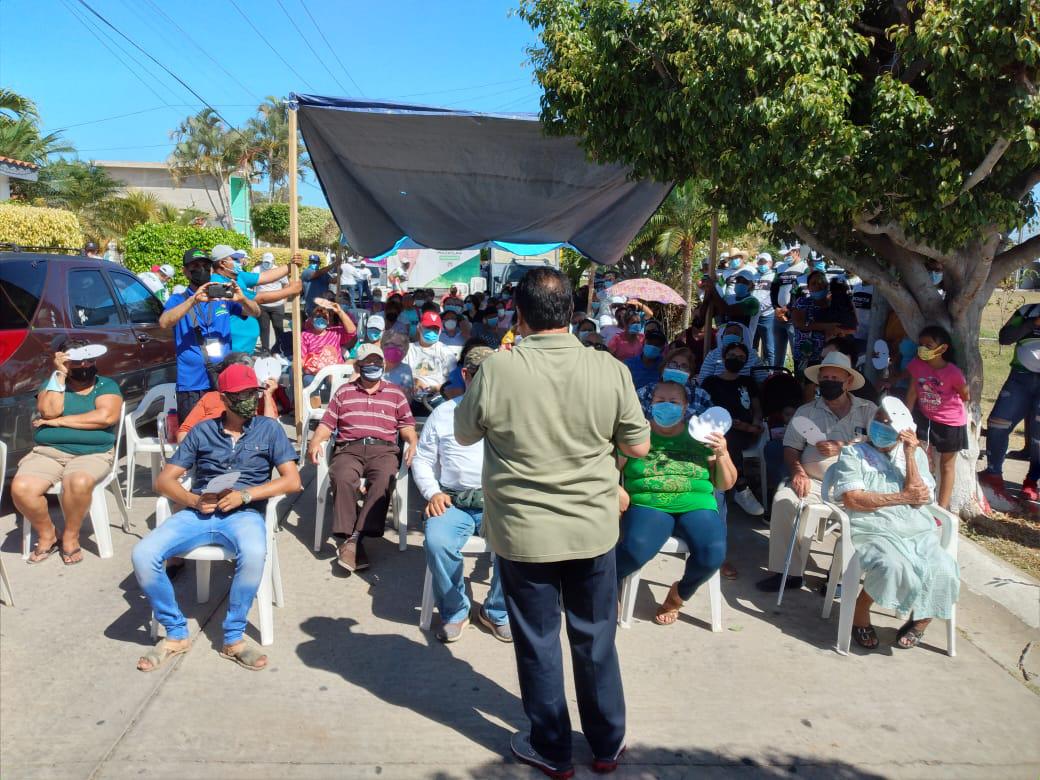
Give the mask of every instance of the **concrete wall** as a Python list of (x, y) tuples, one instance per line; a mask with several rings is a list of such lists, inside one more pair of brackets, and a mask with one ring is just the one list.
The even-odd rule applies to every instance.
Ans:
[(99, 161), (95, 164), (106, 170), (115, 179), (123, 183), (125, 188), (154, 193), (161, 202), (180, 208), (194, 208), (205, 212), (215, 221), (220, 222), (225, 215), (220, 205), (217, 178), (210, 176), (185, 176), (175, 181), (167, 168), (162, 163), (127, 163)]

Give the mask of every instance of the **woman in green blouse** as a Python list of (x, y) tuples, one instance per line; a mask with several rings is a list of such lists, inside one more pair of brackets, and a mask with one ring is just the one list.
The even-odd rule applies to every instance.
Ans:
[(658, 609), (655, 621), (662, 626), (674, 623), (684, 602), (719, 569), (726, 555), (726, 525), (718, 512), (715, 491), (726, 491), (734, 485), (737, 474), (728, 452), (724, 436), (712, 433), (707, 444), (701, 444), (688, 434), (685, 416), (687, 403), (686, 389), (674, 382), (660, 382), (655, 389), (651, 406), (651, 450), (644, 459), (618, 458), (624, 478), (624, 488), (620, 490), (621, 511), (621, 534), (616, 553), (618, 583), (642, 567), (657, 554), (670, 536), (683, 539), (690, 551), (683, 577), (672, 585), (665, 600)]

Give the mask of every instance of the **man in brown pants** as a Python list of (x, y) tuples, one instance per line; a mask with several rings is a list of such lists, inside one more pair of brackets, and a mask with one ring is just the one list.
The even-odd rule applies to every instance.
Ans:
[[(403, 456), (404, 462), (410, 467), (417, 443), (415, 424), (407, 398), (399, 387), (383, 379), (384, 357), (379, 344), (364, 344), (358, 349), (356, 365), (359, 375), (357, 379), (341, 387), (334, 395), (308, 447), (308, 458), (315, 464), (324, 456), (325, 444), (332, 435), (336, 437), (329, 472), (335, 495), (333, 533), (342, 542), (338, 549), (338, 564), (351, 572), (367, 568), (368, 562), (362, 544), (363, 535), (382, 536), (399, 461), (398, 434), (407, 447)], [(356, 509), (361, 478), (367, 479), (367, 489), (360, 512)]]

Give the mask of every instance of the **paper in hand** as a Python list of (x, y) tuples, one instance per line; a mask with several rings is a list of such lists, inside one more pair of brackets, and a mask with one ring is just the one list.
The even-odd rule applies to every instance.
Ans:
[(95, 344), (90, 344), (81, 347), (77, 347), (69, 350), (66, 354), (69, 360), (76, 361), (95, 360), (107, 353), (107, 346)]
[(790, 423), (799, 434), (806, 440), (807, 444), (814, 446), (822, 441), (826, 440), (826, 436), (812, 420), (807, 417), (801, 416), (797, 416), (792, 419)]
[(217, 494), (234, 487), (241, 475), (239, 471), (234, 471), (225, 474), (221, 474), (211, 479), (205, 488), (203, 492), (209, 494)]

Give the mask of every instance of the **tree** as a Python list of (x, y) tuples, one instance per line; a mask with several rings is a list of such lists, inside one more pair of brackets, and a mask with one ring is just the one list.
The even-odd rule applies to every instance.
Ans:
[(33, 204), (68, 210), (76, 213), (84, 233), (93, 240), (101, 241), (109, 232), (105, 226), (106, 217), (111, 216), (111, 202), (120, 189), (121, 183), (111, 177), (107, 171), (88, 162), (61, 159), (46, 164), (40, 169), (37, 182), (12, 180), (12, 192), (22, 200)]
[[(524, 0), (519, 14), (540, 32), (541, 45), (530, 52), (543, 93), (542, 118), (548, 133), (578, 135), (591, 159), (631, 164), (636, 175), (666, 181), (706, 180), (710, 186), (709, 205), (723, 208), (733, 219), (770, 214), (809, 245), (869, 281), (889, 301), (912, 337), (927, 323), (941, 324), (952, 332), (969, 380), (977, 419), (983, 378), (978, 338), (982, 310), (998, 282), (1038, 256), (1040, 235), (1012, 247), (1007, 236), (1036, 213), (1040, 165), (1040, 100), (1036, 87), (1040, 57), (1040, 14), (1029, 0), (830, 0), (713, 0), (631, 3), (626, 0)], [(944, 270), (945, 299), (930, 281), (927, 266), (935, 262)]]
[[(247, 122), (246, 131), (250, 138), (250, 142), (256, 151), (255, 159), (259, 172), (266, 176), (268, 185), (267, 202), (277, 202), (279, 193), (287, 197), (287, 191), (281, 186), (287, 181), (289, 173), (288, 156), (289, 152), (288, 123), (286, 112), (285, 101), (269, 95), (263, 104), (257, 107), (257, 115)], [(298, 164), (299, 176), (303, 178), (304, 170), (310, 166), (302, 140), (297, 145), (299, 157)]]
[(214, 203), (208, 189), (207, 193), (214, 210), (222, 215), (222, 220), (226, 225), (230, 225), (230, 196), (228, 190), (229, 177), (236, 172), (241, 172), (248, 178), (252, 171), (252, 164), (258, 152), (246, 134), (226, 125), (212, 109), (207, 108), (183, 120), (170, 136), (177, 141), (168, 161), (169, 169), (176, 179), (194, 175), (204, 180), (209, 176), (216, 180), (218, 204)]
[(72, 147), (64, 143), (58, 133), (41, 134), (38, 109), (32, 100), (8, 89), (0, 87), (0, 155), (27, 162), (43, 165), (52, 156), (73, 151)]

